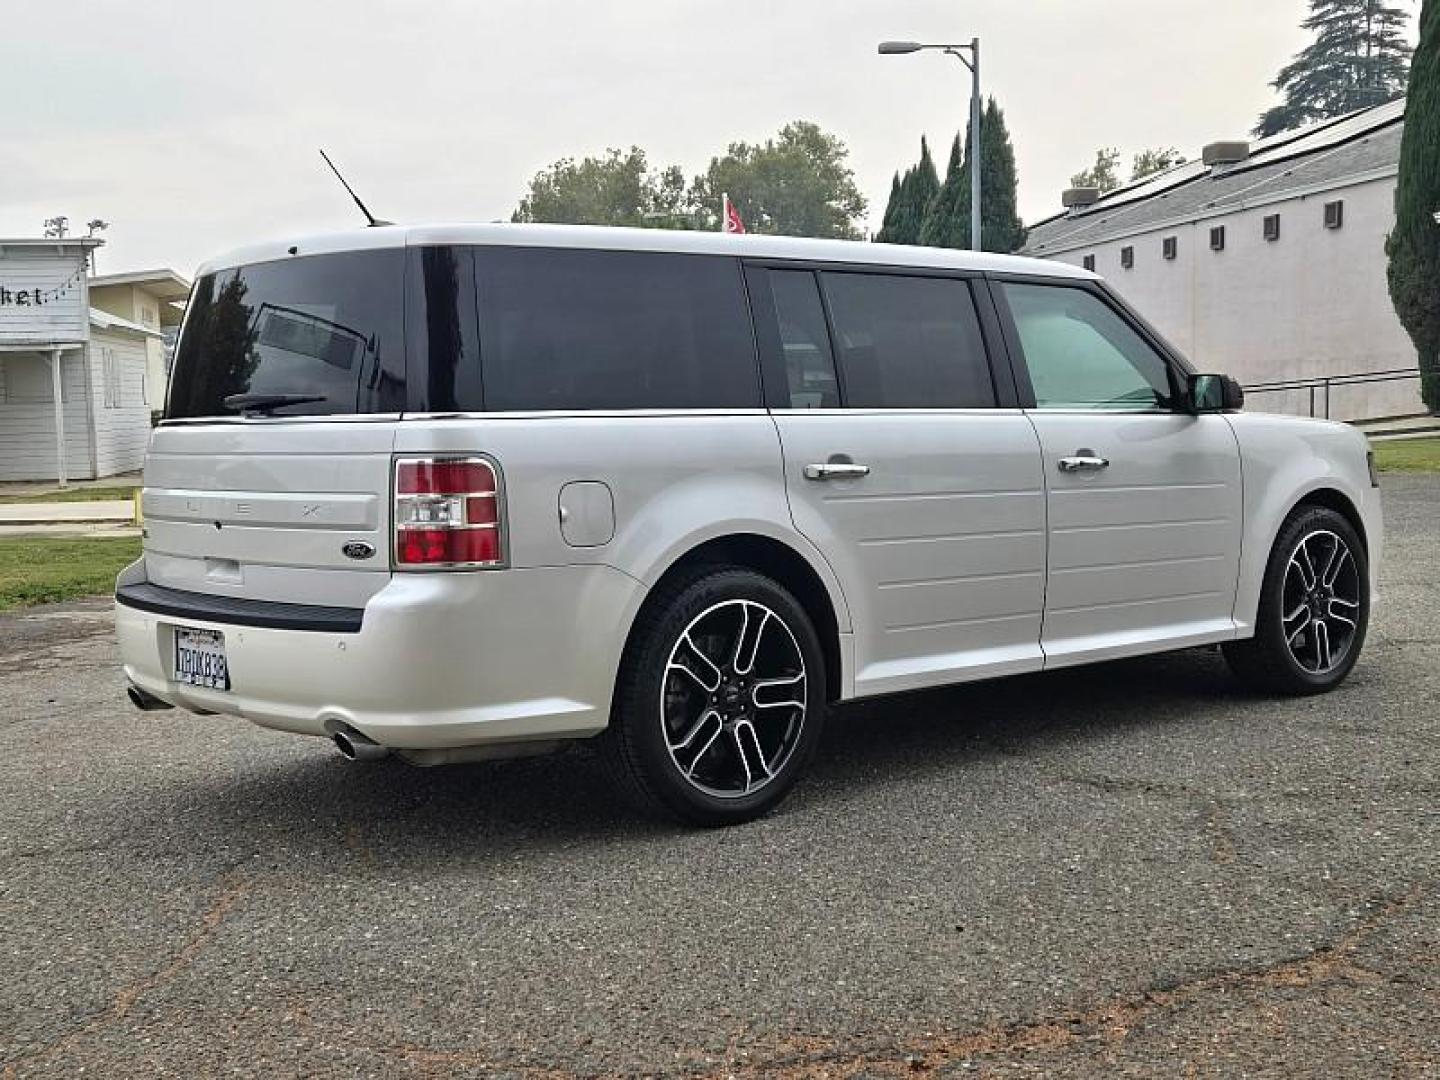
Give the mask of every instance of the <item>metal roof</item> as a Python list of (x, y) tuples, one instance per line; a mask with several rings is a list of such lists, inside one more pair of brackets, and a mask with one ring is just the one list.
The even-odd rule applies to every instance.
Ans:
[(201, 266), (196, 276), (242, 265), (315, 254), (394, 247), (449, 244), (663, 252), (901, 267), (1028, 273), (1080, 278), (1094, 277), (1081, 270), (1052, 262), (996, 254), (849, 241), (825, 240), (753, 234), (563, 225), (494, 223), (490, 224), (443, 224), (362, 228), (328, 235), (287, 238), (230, 252)]
[(91, 307), (89, 311), (89, 322), (93, 328), (107, 330), (117, 330), (144, 335), (148, 337), (159, 338), (164, 336), (159, 332), (97, 308)]
[(1023, 254), (1044, 257), (1179, 223), (1210, 217), (1308, 190), (1331, 188), (1372, 175), (1383, 175), (1398, 168), (1405, 102), (1401, 100), (1252, 143), (1250, 159), (1234, 165), (1207, 167), (1197, 159), (1114, 190), (1092, 206), (1041, 221), (1030, 228)]

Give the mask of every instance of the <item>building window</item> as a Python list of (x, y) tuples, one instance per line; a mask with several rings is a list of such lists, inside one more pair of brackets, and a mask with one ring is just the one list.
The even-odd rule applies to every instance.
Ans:
[[(53, 404), (53, 377), (49, 356), (37, 354), (11, 353), (0, 355), (0, 363), (5, 369), (6, 403), (25, 405), (34, 404)], [(62, 403), (70, 400), (69, 390), (62, 377)]]
[(1169, 260), (1175, 260), (1178, 255), (1178, 238), (1174, 236), (1163, 238), (1162, 245), (1162, 251), (1164, 259)]
[(101, 348), (103, 384), (104, 389), (103, 402), (105, 408), (115, 408), (121, 404), (121, 375), (118, 361), (113, 349), (108, 347)]
[(1122, 247), (1120, 255), (1122, 268), (1128, 270), (1134, 268), (1135, 262), (1135, 250), (1133, 246)]
[(1265, 241), (1274, 242), (1280, 240), (1281, 226), (1281, 219), (1279, 214), (1273, 214), (1265, 217), (1263, 223), (1263, 234)]
[(1324, 224), (1327, 229), (1339, 229), (1343, 226), (1344, 212), (1344, 203), (1342, 199), (1324, 204)]
[(1096, 268), (1096, 258), (1094, 254), (1083, 256), (1083, 267), (1085, 270), (1093, 272)]
[(1226, 236), (1226, 231), (1225, 226), (1217, 226), (1210, 229), (1210, 249), (1217, 252), (1225, 250)]

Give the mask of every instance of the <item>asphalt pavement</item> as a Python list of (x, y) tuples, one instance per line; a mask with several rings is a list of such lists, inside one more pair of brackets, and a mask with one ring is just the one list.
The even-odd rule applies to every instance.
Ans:
[(1368, 647), (1348, 683), (1328, 697), (1274, 701), (1239, 690), (1214, 651), (1204, 650), (871, 702), (835, 713), (810, 780), (771, 819), (723, 832), (692, 832), (637, 817), (615, 802), (588, 753), (440, 769), (347, 764), (325, 743), (264, 732), (229, 718), (134, 712), (124, 701), (106, 604), (86, 601), (0, 617), (0, 1077), (77, 1075), (550, 1076), (684, 1073), (715, 1076), (1070, 1075), (1440, 1076), (1440, 476), (1387, 478), (1388, 559)]

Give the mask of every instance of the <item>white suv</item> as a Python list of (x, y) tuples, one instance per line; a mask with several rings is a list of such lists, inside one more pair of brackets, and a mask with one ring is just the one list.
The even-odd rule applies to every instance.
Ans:
[(145, 553), (117, 582), (118, 637), (135, 704), (235, 715), (272, 729), (332, 738), (347, 755), (434, 764), (526, 753), (593, 736), (630, 792), (693, 823), (752, 819), (782, 799), (812, 756), (829, 702), (1219, 642), (1238, 673), (1281, 692), (1325, 691), (1346, 677), (1363, 645), (1381, 541), (1380, 501), (1363, 437), (1344, 425), (1241, 413), (1239, 387), (1223, 376), (1201, 376), (1094, 276), (1060, 264), (938, 250), (762, 237), (560, 227), (494, 225), (377, 228), (246, 249), (201, 268), (180, 339), (166, 419), (152, 437), (144, 487)]

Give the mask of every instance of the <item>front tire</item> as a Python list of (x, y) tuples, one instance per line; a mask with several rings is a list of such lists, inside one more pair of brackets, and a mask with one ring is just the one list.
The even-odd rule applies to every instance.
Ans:
[(1348, 520), (1327, 507), (1301, 506), (1286, 519), (1272, 549), (1262, 587), (1254, 638), (1225, 644), (1223, 652), (1232, 670), (1246, 682), (1267, 691), (1295, 695), (1327, 692), (1344, 680), (1356, 663), (1366, 636), (1370, 606), (1368, 562), (1362, 540)]
[(601, 740), (602, 751), (616, 777), (635, 801), (691, 824), (711, 827), (740, 823), (765, 815), (785, 798), (807, 766), (818, 743), (825, 709), (823, 655), (814, 627), (801, 604), (776, 581), (742, 567), (707, 567), (663, 587), (643, 608), (624, 653), (609, 728)]

